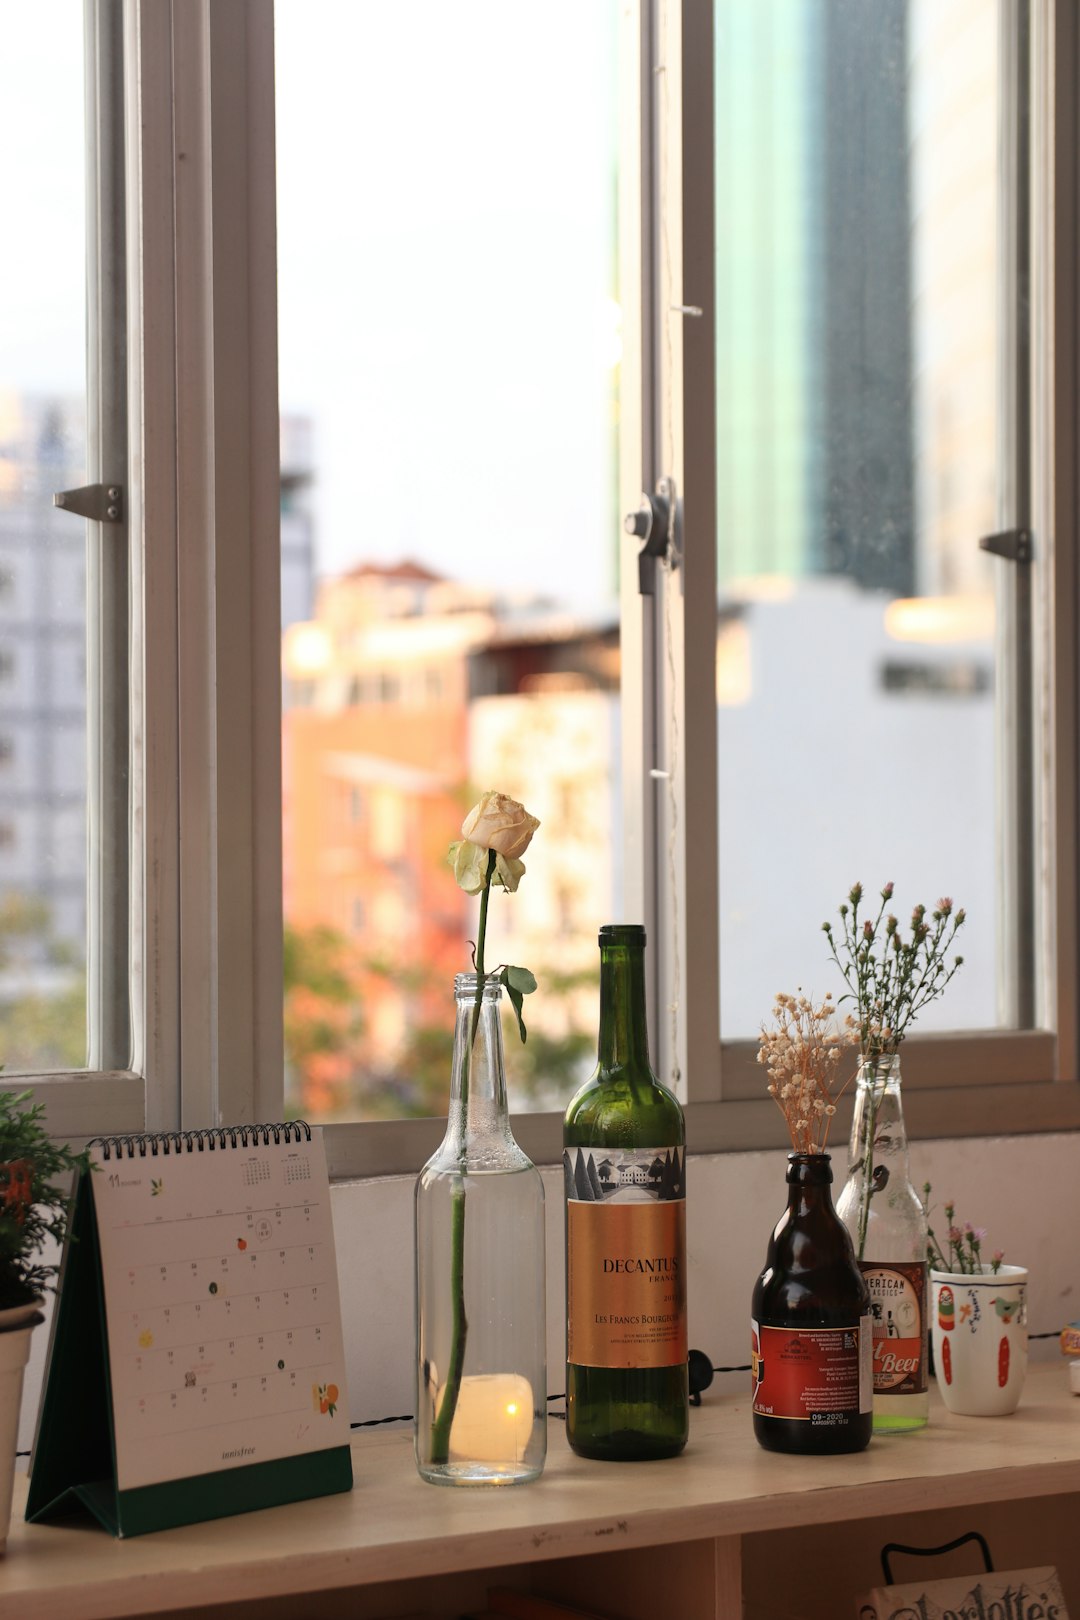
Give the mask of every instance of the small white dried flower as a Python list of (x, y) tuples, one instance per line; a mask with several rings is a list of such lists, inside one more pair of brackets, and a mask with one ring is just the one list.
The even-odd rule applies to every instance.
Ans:
[[(849, 1013), (841, 1030), (836, 1027), (837, 1010), (830, 993), (819, 1004), (800, 987), (796, 995), (779, 991), (774, 998), (774, 1028), (763, 1027), (759, 1039), (758, 1060), (767, 1068), (767, 1090), (785, 1115), (794, 1148), (803, 1152), (821, 1151), (828, 1134), (828, 1123), (837, 1111), (832, 1096), (844, 1047), (853, 1045), (857, 1038), (857, 1022)], [(849, 1074), (835, 1095), (839, 1095), (852, 1078)], [(824, 1122), (824, 1129), (819, 1137), (820, 1122)]]

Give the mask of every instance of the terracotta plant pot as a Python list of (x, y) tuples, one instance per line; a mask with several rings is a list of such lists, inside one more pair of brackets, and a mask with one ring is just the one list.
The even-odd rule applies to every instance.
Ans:
[(32, 1333), (36, 1326), (44, 1321), (38, 1300), (0, 1311), (0, 1555), (5, 1551), (11, 1512), (18, 1431), (25, 1366), (29, 1356)]

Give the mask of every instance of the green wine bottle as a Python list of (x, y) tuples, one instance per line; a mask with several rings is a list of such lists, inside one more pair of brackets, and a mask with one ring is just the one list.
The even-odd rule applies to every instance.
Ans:
[(652, 1074), (648, 1049), (644, 972), (645, 929), (638, 925), (606, 925), (600, 930), (601, 972), (598, 1068), (569, 1104), (564, 1127), (564, 1167), (566, 1182), (567, 1333), (566, 1423), (569, 1442), (579, 1455), (606, 1460), (639, 1460), (674, 1456), (683, 1449), (688, 1436), (689, 1408), (687, 1363), (685, 1226), (685, 1130), (678, 1099)]

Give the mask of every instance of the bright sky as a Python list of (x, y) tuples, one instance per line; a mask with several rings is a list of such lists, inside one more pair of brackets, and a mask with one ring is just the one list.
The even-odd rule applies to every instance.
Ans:
[[(545, 588), (583, 604), (610, 597), (615, 544), (614, 389), (618, 334), (615, 276), (615, 0), (545, 0), (543, 5), (477, 0), (454, 6), (423, 0), (404, 6), (369, 0), (277, 0), (281, 403), (314, 419), (319, 567), (334, 572), (362, 558), (414, 557), (457, 576), (512, 588)], [(84, 354), (82, 8), (80, 0), (0, 0), (0, 141), (5, 152), (5, 295), (0, 312), (0, 390), (78, 392), (82, 387)]]
[(0, 150), (4, 155), (3, 267), (0, 306), (0, 394), (12, 388), (22, 391), (80, 393), (85, 386), (85, 309), (83, 24), (81, 0), (48, 0), (47, 4), (27, 5), (21, 0), (0, 0)]
[(545, 0), (541, 6), (482, 0), (451, 6), (432, 0), (406, 5), (277, 0), (281, 405), (313, 414), (317, 437), (319, 534), (323, 567), (338, 569), (358, 557), (412, 556), (465, 578), (595, 599), (610, 591), (614, 527), (613, 409), (615, 186), (614, 7), (610, 0)]

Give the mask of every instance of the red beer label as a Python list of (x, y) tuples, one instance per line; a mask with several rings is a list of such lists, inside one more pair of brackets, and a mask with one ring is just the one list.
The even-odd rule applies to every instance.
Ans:
[(796, 1328), (763, 1326), (752, 1320), (752, 1404), (755, 1415), (803, 1421), (822, 1427), (844, 1422), (850, 1415), (868, 1412), (872, 1409), (871, 1318), (863, 1317), (858, 1325), (842, 1328)]
[(861, 1262), (860, 1268), (870, 1293), (873, 1319), (874, 1393), (891, 1395), (920, 1394), (927, 1389), (927, 1323), (926, 1319), (927, 1269), (923, 1262), (885, 1262)]

